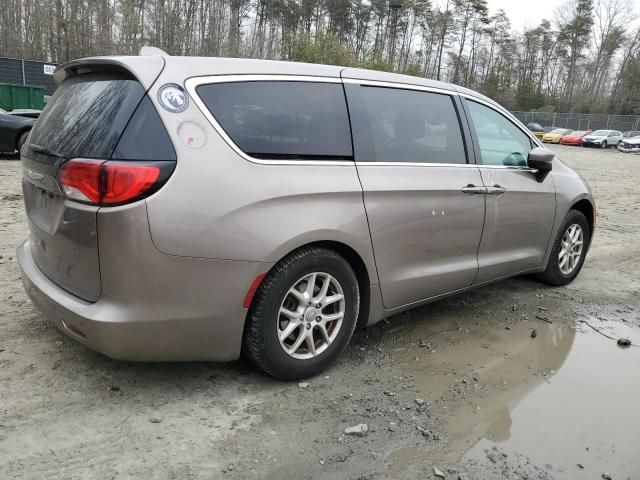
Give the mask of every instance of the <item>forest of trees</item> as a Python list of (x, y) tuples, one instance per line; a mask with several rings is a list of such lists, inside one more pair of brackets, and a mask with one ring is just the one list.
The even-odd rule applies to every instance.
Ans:
[(0, 56), (60, 62), (91, 55), (136, 54), (143, 45), (156, 46), (173, 55), (227, 56), (276, 59), (345, 65), (398, 72), (453, 82), (482, 92), (513, 110), (574, 111), (585, 112), (640, 113), (640, 29), (628, 0), (567, 0), (536, 27), (519, 32), (513, 30), (504, 10), (490, 15), (486, 0), (0, 0)]

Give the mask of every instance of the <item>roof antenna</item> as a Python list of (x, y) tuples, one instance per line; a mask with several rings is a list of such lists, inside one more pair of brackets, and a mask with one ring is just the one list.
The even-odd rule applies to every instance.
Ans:
[(139, 52), (140, 57), (141, 56), (162, 56), (166, 57), (171, 55), (166, 53), (166, 52), (159, 48), (151, 46), (142, 46)]

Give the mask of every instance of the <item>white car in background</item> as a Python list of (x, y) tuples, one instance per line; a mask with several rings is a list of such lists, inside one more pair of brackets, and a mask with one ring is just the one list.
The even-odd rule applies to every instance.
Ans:
[(625, 138), (618, 146), (618, 151), (625, 153), (640, 153), (640, 136), (629, 138)]
[(617, 147), (624, 139), (622, 132), (613, 130), (597, 130), (582, 138), (582, 146), (586, 147), (591, 146), (596, 146), (604, 149), (608, 147)]

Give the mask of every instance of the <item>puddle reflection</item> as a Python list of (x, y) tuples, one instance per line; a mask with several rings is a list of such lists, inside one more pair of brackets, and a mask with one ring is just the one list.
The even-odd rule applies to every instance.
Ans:
[[(502, 451), (526, 456), (537, 466), (551, 465), (557, 478), (577, 478), (577, 463), (583, 464), (585, 474), (600, 476), (605, 470), (618, 478), (636, 478), (640, 473), (640, 460), (637, 455), (637, 433), (640, 429), (640, 386), (637, 381), (640, 368), (640, 348), (619, 349), (614, 342), (585, 327), (578, 332), (572, 325), (560, 323), (524, 322), (507, 330), (503, 327), (489, 329), (484, 334), (460, 335), (458, 329), (449, 334), (445, 325), (431, 326), (431, 334), (441, 331), (433, 337), (435, 352), (420, 358), (405, 358), (402, 368), (413, 375), (419, 395), (429, 399), (435, 416), (444, 422), (447, 437), (435, 448), (419, 445), (406, 445), (390, 455), (390, 471), (401, 472), (416, 465), (446, 464), (453, 465), (470, 461), (477, 463), (488, 462), (485, 451), (496, 446)], [(605, 328), (616, 330), (615, 336), (639, 336), (636, 328), (610, 322)], [(416, 325), (408, 335), (420, 335), (423, 325)], [(537, 338), (530, 336), (532, 324), (537, 329)]]

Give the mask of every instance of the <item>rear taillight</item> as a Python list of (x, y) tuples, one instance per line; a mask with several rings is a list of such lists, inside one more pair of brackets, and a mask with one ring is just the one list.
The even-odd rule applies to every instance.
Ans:
[(87, 159), (74, 159), (65, 163), (61, 168), (58, 175), (58, 180), (67, 198), (85, 203), (107, 206), (119, 205), (131, 202), (145, 197), (158, 190), (170, 176), (175, 166), (174, 162), (140, 162), (110, 161)]
[(99, 204), (101, 199), (100, 186), (100, 178), (102, 166), (105, 161), (99, 160), (72, 160), (65, 163), (58, 173), (58, 180), (62, 187), (66, 197), (78, 201)]
[(153, 188), (160, 175), (160, 168), (152, 164), (132, 164), (124, 162), (107, 162), (102, 166), (103, 176), (103, 181), (102, 204), (119, 204), (140, 198), (148, 191)]

